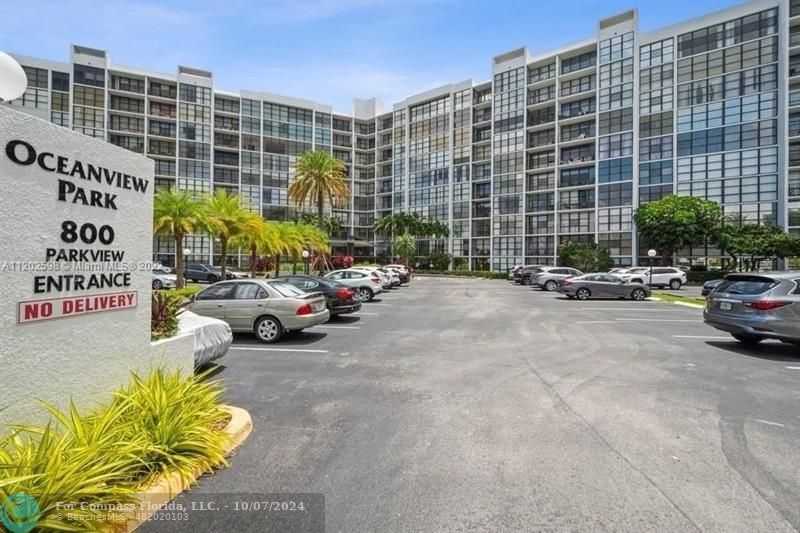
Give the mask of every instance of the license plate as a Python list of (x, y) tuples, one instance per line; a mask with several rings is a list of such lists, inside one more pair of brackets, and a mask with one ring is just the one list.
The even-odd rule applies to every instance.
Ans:
[(731, 303), (727, 302), (720, 302), (720, 310), (725, 311), (731, 310), (732, 306), (731, 307)]

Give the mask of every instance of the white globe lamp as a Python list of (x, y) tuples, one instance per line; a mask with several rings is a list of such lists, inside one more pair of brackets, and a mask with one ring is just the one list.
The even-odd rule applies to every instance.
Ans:
[(27, 87), (27, 78), (25, 72), (19, 63), (9, 55), (4, 52), (0, 52), (0, 102), (5, 102), (13, 100), (23, 95)]

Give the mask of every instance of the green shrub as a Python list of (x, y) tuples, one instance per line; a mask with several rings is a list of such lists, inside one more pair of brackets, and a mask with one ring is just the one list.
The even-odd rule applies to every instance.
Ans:
[(177, 472), (184, 478), (226, 464), (223, 450), (230, 437), (221, 428), (227, 416), (220, 406), (221, 387), (216, 383), (203, 381), (204, 375), (183, 378), (179, 372), (169, 373), (159, 369), (144, 378), (134, 374), (132, 383), (116, 393), (109, 404), (94, 411), (81, 414), (72, 403), (65, 413), (50, 405), (44, 405), (52, 419), (44, 426), (12, 426), (10, 433), (0, 439), (0, 502), (13, 493), (24, 493), (35, 497), (41, 511), (36, 530), (55, 531), (97, 531), (122, 518), (113, 514), (92, 513), (58, 514), (58, 503), (80, 503), (109, 506), (135, 502), (135, 497), (158, 473)]

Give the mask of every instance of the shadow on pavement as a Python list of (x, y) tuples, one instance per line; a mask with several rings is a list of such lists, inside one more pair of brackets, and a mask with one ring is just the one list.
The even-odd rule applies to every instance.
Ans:
[(355, 323), (359, 322), (362, 318), (356, 312), (355, 314), (337, 315), (333, 317), (329, 320), (330, 323), (343, 324), (343, 325)]
[(707, 341), (706, 344), (740, 355), (768, 360), (784, 362), (796, 362), (800, 361), (800, 346), (770, 341), (765, 341), (753, 347), (746, 346), (734, 340), (730, 341)]
[(274, 348), (297, 346), (312, 344), (324, 339), (328, 334), (323, 332), (309, 331), (303, 331), (301, 332), (291, 332), (285, 335), (282, 339), (275, 343), (269, 344), (259, 342), (253, 334), (241, 333), (234, 333), (234, 342), (230, 349), (234, 349), (239, 346)]

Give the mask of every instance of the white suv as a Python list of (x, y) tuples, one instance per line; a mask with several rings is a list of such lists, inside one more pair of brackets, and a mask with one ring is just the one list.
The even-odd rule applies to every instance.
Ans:
[(652, 280), (651, 277), (650, 267), (636, 267), (615, 274), (626, 281), (647, 284), (654, 287), (668, 287), (674, 290), (680, 289), (687, 281), (687, 276), (686, 272), (680, 269), (672, 267), (652, 267)]

